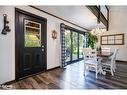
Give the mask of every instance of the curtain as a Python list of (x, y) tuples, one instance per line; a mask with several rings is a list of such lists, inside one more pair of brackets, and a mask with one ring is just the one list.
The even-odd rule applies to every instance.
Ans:
[(65, 24), (61, 23), (60, 25), (60, 29), (61, 39), (61, 65), (62, 63), (61, 67), (65, 67), (67, 65), (66, 60), (66, 52), (65, 39)]
[[(60, 34), (61, 38), (60, 36), (61, 40), (61, 66), (62, 68), (66, 66), (67, 65), (66, 60), (66, 49), (65, 36), (65, 32), (66, 28), (65, 30), (66, 25), (62, 23), (60, 25)], [(88, 33), (86, 32), (84, 32), (84, 43), (83, 47), (85, 48), (88, 47)]]

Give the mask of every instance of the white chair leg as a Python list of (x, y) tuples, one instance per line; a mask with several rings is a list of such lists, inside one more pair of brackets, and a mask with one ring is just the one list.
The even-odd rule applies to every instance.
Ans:
[(114, 64), (114, 68), (117, 69), (116, 64)]
[(85, 75), (86, 70), (86, 66), (84, 64), (84, 77), (86, 74)]
[(116, 62), (114, 60), (114, 69), (116, 69)]
[(96, 78), (97, 80), (98, 69), (97, 71), (98, 68), (96, 66)]
[(96, 73), (96, 80), (97, 78), (97, 71)]
[(113, 68), (113, 72), (115, 72), (115, 68)]
[(115, 61), (113, 67), (113, 72), (115, 72), (116, 66)]
[(114, 76), (113, 69), (111, 69), (111, 73), (113, 77)]

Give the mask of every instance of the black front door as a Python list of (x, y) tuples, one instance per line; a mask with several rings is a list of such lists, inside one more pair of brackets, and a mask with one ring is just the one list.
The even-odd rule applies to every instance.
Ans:
[(47, 21), (46, 19), (32, 14), (18, 9), (16, 9), (16, 30), (15, 34), (16, 38), (15, 41), (16, 39), (16, 79), (19, 79), (27, 76), (33, 74), (47, 70), (46, 69), (46, 36), (46, 25)]

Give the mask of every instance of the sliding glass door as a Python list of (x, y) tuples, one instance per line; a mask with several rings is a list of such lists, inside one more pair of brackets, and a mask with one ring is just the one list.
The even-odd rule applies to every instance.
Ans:
[(71, 60), (71, 43), (72, 45), (71, 38), (71, 31), (70, 30), (66, 30), (65, 34), (65, 38), (66, 48), (66, 62), (70, 62)]
[(79, 34), (79, 58), (83, 58), (83, 52), (84, 40), (84, 35), (83, 34)]
[(76, 32), (72, 32), (72, 61), (77, 60), (78, 60), (78, 33)]
[(65, 33), (65, 38), (66, 52), (66, 63), (70, 63), (81, 60), (83, 57), (83, 51), (82, 51), (84, 44), (84, 37), (85, 39), (84, 34), (80, 33), (77, 31), (70, 30), (66, 30)]

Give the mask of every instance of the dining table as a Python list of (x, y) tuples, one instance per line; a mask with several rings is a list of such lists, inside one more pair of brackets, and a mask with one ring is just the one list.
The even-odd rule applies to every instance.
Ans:
[(97, 52), (97, 56), (102, 57), (109, 57), (113, 55), (113, 52)]

